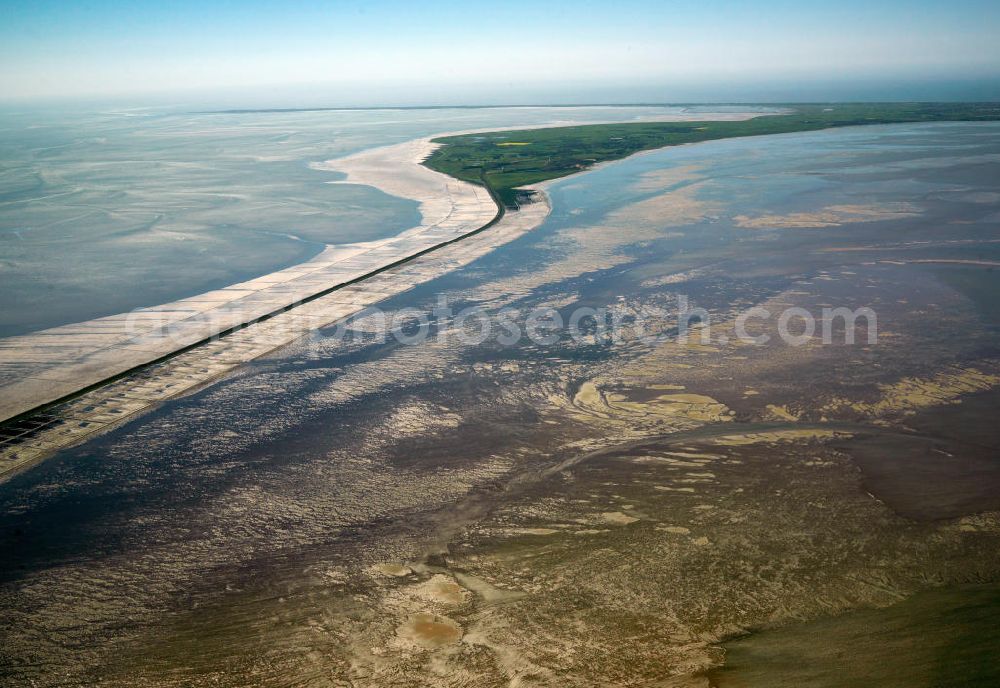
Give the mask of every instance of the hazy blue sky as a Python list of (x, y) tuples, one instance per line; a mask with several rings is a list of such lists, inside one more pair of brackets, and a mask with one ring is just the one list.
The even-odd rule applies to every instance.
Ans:
[(660, 101), (811, 97), (876, 97), (881, 90), (904, 98), (923, 97), (1000, 97), (1000, 2), (983, 0), (916, 0), (811, 2), (776, 0), (742, 2), (640, 0), (527, 2), (373, 1), (198, 2), (189, 0), (112, 2), (104, 0), (0, 0), (0, 97), (9, 100), (57, 96), (146, 96), (159, 93), (203, 92), (237, 100), (254, 97), (308, 104), (381, 104), (641, 100)]

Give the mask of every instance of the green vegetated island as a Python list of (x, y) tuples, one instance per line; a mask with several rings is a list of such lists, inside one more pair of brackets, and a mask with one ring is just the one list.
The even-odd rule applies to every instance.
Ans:
[(669, 146), (727, 138), (812, 131), (838, 127), (878, 124), (960, 121), (983, 121), (1000, 120), (1000, 103), (919, 103), (783, 105), (784, 114), (763, 115), (744, 121), (643, 122), (587, 125), (479, 133), (438, 138), (433, 141), (444, 144), (424, 162), (432, 169), (463, 180), (483, 185), (506, 207), (518, 207), (518, 188), (579, 172), (601, 162), (621, 159), (638, 152)]

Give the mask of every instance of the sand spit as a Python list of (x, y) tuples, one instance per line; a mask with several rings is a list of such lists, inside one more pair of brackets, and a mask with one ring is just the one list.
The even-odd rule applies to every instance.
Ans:
[(439, 146), (426, 137), (398, 144), (366, 150), (344, 157), (312, 165), (313, 169), (343, 173), (347, 178), (330, 183), (339, 184), (360, 184), (374, 187), (390, 195), (418, 201), (422, 218), (422, 224), (399, 235), (408, 236), (429, 227), (461, 223), (466, 226), (480, 227), (490, 221), (497, 214), (498, 208), (483, 188), (434, 171), (422, 164)]

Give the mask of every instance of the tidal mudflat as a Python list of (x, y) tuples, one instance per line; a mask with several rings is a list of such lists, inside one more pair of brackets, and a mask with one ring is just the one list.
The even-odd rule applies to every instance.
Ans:
[[(750, 655), (759, 685), (795, 684), (781, 657), (806, 636), (829, 653), (812, 661), (816, 685), (835, 685), (822, 663), (857, 648), (857, 628), (878, 626), (905, 646), (909, 627), (935, 639), (908, 669), (912, 686), (996, 663), (997, 643), (980, 632), (1000, 571), (1000, 517), (989, 497), (943, 487), (991, 479), (998, 457), (991, 402), (1000, 378), (993, 262), (999, 259), (1000, 126), (992, 124), (934, 124), (876, 127), (716, 142), (645, 154), (547, 185), (553, 212), (541, 227), (458, 269), (382, 303), (387, 310), (431, 309), (443, 294), (458, 308), (608, 307), (622, 314), (647, 313), (646, 333), (670, 334), (679, 293), (712, 315), (710, 341), (640, 338), (462, 343), (452, 315), (430, 317), (431, 338), (417, 346), (378, 340), (370, 317), (355, 320), (349, 340), (320, 336), (303, 340), (11, 480), (0, 489), (2, 675), (10, 684), (233, 685), (740, 685)], [(827, 306), (870, 307), (878, 314), (878, 342), (822, 344), (817, 333), (795, 348), (777, 339), (751, 346), (734, 336), (737, 315), (748, 307), (820, 309)], [(935, 476), (942, 489), (918, 498), (910, 489), (912, 468)], [(962, 653), (946, 652), (947, 635), (960, 626), (978, 639)], [(963, 618), (936, 620), (942, 604)]]

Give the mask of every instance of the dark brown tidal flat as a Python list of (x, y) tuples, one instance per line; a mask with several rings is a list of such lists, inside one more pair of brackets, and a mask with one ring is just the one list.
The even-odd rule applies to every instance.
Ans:
[(1000, 636), (996, 620), (1000, 610), (1000, 589), (995, 585), (973, 585), (923, 592), (888, 608), (850, 612), (838, 617), (766, 631), (726, 644), (726, 667), (708, 674), (715, 688), (842, 688), (877, 685), (881, 688), (989, 688), (1000, 684), (1000, 664), (994, 659)]
[(917, 520), (953, 519), (986, 511), (1000, 511), (1000, 426), (995, 421), (1000, 404), (1000, 396), (995, 389), (967, 396), (961, 403), (918, 413), (908, 419), (907, 425), (915, 431), (909, 434), (874, 434), (838, 443), (838, 448), (848, 454), (862, 469), (865, 488), (902, 516)]

